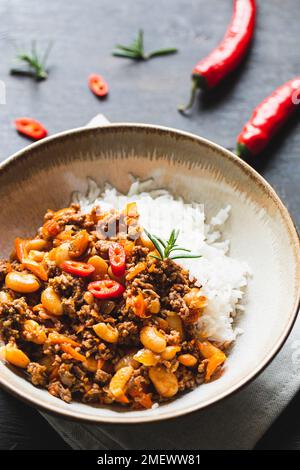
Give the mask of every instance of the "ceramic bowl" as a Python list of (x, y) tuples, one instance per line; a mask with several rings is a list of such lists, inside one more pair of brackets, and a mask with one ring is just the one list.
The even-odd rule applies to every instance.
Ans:
[(37, 407), (68, 417), (94, 422), (128, 423), (154, 421), (182, 415), (207, 406), (233, 393), (257, 375), (276, 354), (286, 339), (296, 317), (300, 292), (300, 278), (299, 239), (288, 212), (274, 191), (263, 178), (246, 164), (224, 148), (197, 136), (166, 128), (134, 124), (115, 124), (97, 128), (82, 128), (65, 132), (29, 146), (13, 156), (2, 165), (0, 172), (0, 248), (2, 257), (8, 255), (15, 237), (32, 235), (41, 222), (44, 213), (48, 208), (59, 209), (69, 204), (71, 194), (75, 189), (85, 193), (87, 186), (87, 178), (91, 177), (99, 184), (108, 181), (122, 192), (126, 192), (130, 184), (130, 173), (142, 179), (153, 177), (157, 187), (164, 187), (188, 201), (204, 202), (208, 216), (229, 203), (232, 207), (232, 214), (225, 228), (225, 237), (231, 240), (231, 255), (249, 263), (253, 273), (247, 290), (246, 309), (238, 323), (245, 333), (239, 336), (226, 364), (224, 373), (221, 378), (183, 395), (171, 402), (150, 410), (138, 411), (129, 411), (108, 407), (95, 407), (74, 402), (69, 405), (27, 382), (15, 369), (0, 364), (0, 383), (9, 391)]

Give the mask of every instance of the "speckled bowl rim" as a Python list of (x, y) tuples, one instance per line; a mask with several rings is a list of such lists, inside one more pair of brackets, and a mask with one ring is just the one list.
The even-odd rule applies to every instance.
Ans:
[(184, 407), (176, 411), (165, 412), (158, 415), (139, 417), (130, 416), (130, 414), (106, 417), (96, 415), (89, 417), (85, 416), (73, 409), (67, 410), (59, 410), (57, 406), (50, 404), (45, 404), (43, 400), (33, 399), (27, 394), (13, 386), (10, 381), (0, 376), (0, 385), (7, 391), (28, 404), (55, 415), (62, 416), (71, 420), (84, 422), (130, 424), (150, 422), (174, 418), (205, 408), (230, 396), (246, 385), (258, 376), (274, 358), (283, 346), (296, 320), (300, 304), (300, 241), (297, 230), (288, 210), (270, 184), (257, 172), (245, 162), (231, 152), (220, 145), (191, 133), (168, 127), (136, 123), (126, 123), (105, 124), (98, 126), (89, 126), (72, 129), (50, 136), (32, 144), (17, 152), (0, 164), (0, 173), (2, 173), (17, 160), (30, 158), (31, 151), (37, 148), (42, 147), (53, 141), (68, 137), (69, 138), (81, 134), (90, 134), (111, 129), (117, 130), (147, 131), (160, 134), (164, 134), (181, 139), (185, 139), (210, 148), (218, 153), (221, 158), (229, 159), (266, 192), (280, 211), (291, 239), (296, 265), (296, 280), (298, 280), (298, 289), (294, 305), (290, 313), (285, 327), (279, 339), (257, 367), (215, 398), (207, 399), (201, 403), (195, 403)]

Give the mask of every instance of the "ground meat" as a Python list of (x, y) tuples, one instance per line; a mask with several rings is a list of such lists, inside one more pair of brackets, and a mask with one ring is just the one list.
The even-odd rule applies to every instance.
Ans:
[(44, 218), (45, 221), (49, 221), (55, 217), (56, 222), (63, 228), (67, 225), (74, 225), (80, 227), (84, 224), (86, 216), (86, 214), (81, 213), (80, 210), (80, 205), (76, 204), (72, 204), (70, 208), (66, 211), (65, 212), (61, 212), (59, 216), (57, 218), (56, 213), (50, 210), (48, 211), (47, 212)]
[(71, 372), (73, 365), (71, 364), (67, 364), (63, 363), (59, 368), (58, 370), (58, 374), (62, 384), (68, 387), (72, 387), (77, 379), (75, 377)]
[(112, 376), (108, 373), (104, 371), (101, 369), (97, 369), (95, 376), (95, 380), (98, 382), (102, 385), (103, 385), (107, 384), (110, 380)]
[(55, 262), (48, 259), (45, 262), (45, 264), (47, 272), (48, 277), (52, 278), (58, 276), (59, 276), (60, 272), (59, 268), (57, 267)]
[(68, 298), (72, 297), (74, 300), (78, 300), (82, 294), (82, 289), (84, 285), (83, 279), (75, 277), (66, 273), (61, 274), (49, 280), (49, 285), (53, 287), (56, 292), (63, 297)]
[(54, 381), (49, 384), (48, 389), (49, 393), (54, 396), (59, 398), (68, 403), (72, 402), (72, 396), (71, 391), (67, 388), (66, 388), (58, 381)]
[(4, 280), (7, 273), (9, 272), (10, 268), (10, 263), (6, 262), (8, 261), (2, 260), (0, 258), (0, 287), (4, 282)]
[(201, 384), (204, 382), (204, 375), (203, 373), (199, 373), (195, 374), (193, 370), (180, 366), (177, 371), (178, 387), (179, 391), (184, 391), (188, 389), (192, 389)]
[(170, 290), (168, 297), (164, 300), (169, 304), (169, 309), (174, 311), (178, 313), (182, 318), (184, 318), (188, 317), (189, 313), (189, 309), (185, 302), (181, 293), (174, 287), (173, 286)]
[[(34, 385), (47, 388), (50, 394), (68, 403), (73, 399), (88, 402), (108, 404), (115, 402), (126, 404), (134, 409), (151, 408), (153, 401), (166, 401), (159, 395), (150, 379), (149, 368), (157, 365), (177, 379), (180, 392), (193, 388), (204, 381), (208, 360), (201, 356), (197, 343), (193, 322), (201, 312), (192, 310), (185, 301), (185, 295), (197, 286), (187, 271), (170, 259), (157, 260), (150, 256), (150, 248), (142, 245), (141, 230), (135, 217), (131, 218), (129, 227), (127, 223), (128, 214), (112, 210), (106, 214), (96, 209), (88, 213), (82, 213), (78, 204), (57, 212), (48, 211), (45, 217), (46, 225), (38, 229), (38, 236), (48, 243), (41, 249), (47, 251), (44, 263), (48, 276), (47, 280), (39, 280), (39, 287), (36, 292), (29, 294), (14, 293), (2, 285), (9, 270), (29, 273), (13, 254), (10, 262), (0, 261), (0, 291), (9, 293), (9, 297), (2, 295), (0, 302), (0, 337), (6, 344), (18, 349), (28, 356), (29, 364), (25, 373)], [(69, 250), (69, 256), (76, 261), (88, 262), (90, 256), (99, 255), (109, 264), (109, 248), (112, 242), (123, 243), (126, 253), (126, 268), (124, 277), (117, 280), (124, 286), (125, 292), (117, 298), (99, 299), (88, 291), (88, 285), (92, 279), (115, 279), (110, 268), (101, 273), (94, 273), (92, 277), (82, 277), (69, 274), (54, 262), (50, 253), (63, 243), (68, 243), (74, 247), (74, 237), (82, 230), (88, 231), (88, 240), (84, 236), (83, 248), (78, 251)], [(136, 352), (151, 354), (150, 346), (141, 339), (141, 331), (145, 326), (154, 327), (167, 346), (180, 345), (180, 351), (175, 352), (173, 357), (164, 357), (159, 353), (155, 353), (153, 362), (148, 365), (135, 356)], [(131, 375), (122, 395), (114, 395), (111, 390), (111, 380), (121, 363), (127, 367)], [(49, 286), (53, 288), (62, 304), (64, 314), (58, 315), (42, 303), (42, 291)], [(198, 360), (194, 368), (185, 367), (178, 361), (178, 355), (190, 353)], [(100, 323), (118, 331), (117, 340), (111, 340), (95, 327)], [(34, 321), (29, 324), (34, 329), (35, 321), (45, 334), (41, 344), (36, 341), (37, 333), (23, 324), (29, 319)], [(139, 263), (142, 269), (133, 276), (129, 276)], [(181, 323), (180, 327), (170, 321), (171, 315)], [(227, 349), (228, 344), (216, 345), (222, 350)]]
[(100, 402), (101, 397), (103, 394), (103, 393), (99, 385), (95, 383), (93, 383), (93, 384), (89, 390), (83, 395), (83, 402)]
[(120, 323), (119, 324), (118, 322), (117, 327), (119, 334), (120, 343), (124, 343), (124, 342), (128, 344), (130, 342), (134, 344), (136, 344), (138, 336), (138, 326), (132, 321), (125, 321)]
[(35, 315), (33, 314), (26, 301), (25, 298), (21, 297), (10, 302), (3, 303), (1, 306), (2, 313), (0, 319), (0, 326), (1, 336), (4, 341), (8, 342), (12, 340), (12, 339), (16, 340), (22, 337), (22, 332), (24, 321), (27, 319), (35, 318)]
[(31, 380), (34, 385), (39, 386), (45, 386), (47, 382), (47, 370), (46, 366), (40, 365), (39, 363), (31, 362), (27, 367), (27, 371), (31, 376)]
[(108, 260), (108, 253), (109, 247), (111, 243), (107, 240), (98, 240), (95, 244), (95, 249), (98, 255), (107, 260)]

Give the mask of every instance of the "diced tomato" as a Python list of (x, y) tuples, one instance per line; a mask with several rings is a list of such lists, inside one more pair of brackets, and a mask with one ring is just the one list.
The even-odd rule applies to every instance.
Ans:
[(95, 270), (94, 266), (90, 264), (84, 263), (83, 262), (71, 261), (67, 260), (61, 264), (61, 267), (63, 271), (67, 272), (76, 276), (85, 277), (90, 276)]
[(101, 280), (93, 282), (88, 285), (88, 289), (94, 296), (95, 297), (101, 299), (105, 299), (116, 298), (121, 296), (125, 290), (124, 286), (116, 281), (109, 279), (104, 279), (106, 280)]
[(112, 243), (109, 247), (109, 258), (110, 264), (113, 274), (117, 277), (122, 277), (125, 273), (125, 267), (126, 256), (124, 248), (121, 244), (117, 243)]

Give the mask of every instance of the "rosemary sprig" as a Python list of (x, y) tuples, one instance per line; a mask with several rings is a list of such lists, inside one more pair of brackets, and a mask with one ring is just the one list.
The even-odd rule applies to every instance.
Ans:
[(10, 70), (11, 74), (20, 75), (25, 75), (33, 77), (37, 80), (43, 80), (47, 78), (48, 74), (45, 68), (46, 62), (52, 47), (52, 42), (49, 43), (42, 57), (38, 52), (36, 44), (36, 41), (32, 41), (31, 51), (27, 53), (28, 52), (22, 52), (17, 55), (16, 59), (26, 65), (26, 68), (13, 68)]
[[(149, 255), (159, 260), (163, 260), (168, 258), (173, 260), (177, 259), (190, 258), (200, 258), (202, 255), (184, 254), (187, 253), (191, 253), (191, 250), (180, 247), (176, 244), (179, 234), (179, 230), (173, 229), (170, 235), (168, 241), (149, 233), (146, 229), (144, 229), (145, 233), (152, 242), (159, 254), (159, 256), (153, 255)], [(179, 251), (185, 253), (174, 253)], [(175, 255), (171, 256), (172, 253)]]
[(117, 49), (112, 52), (113, 55), (119, 57), (127, 58), (135, 60), (147, 60), (154, 57), (166, 55), (176, 53), (178, 50), (175, 48), (164, 48), (150, 52), (150, 53), (146, 54), (144, 48), (144, 34), (143, 30), (139, 30), (137, 36), (132, 43), (128, 46), (118, 44), (114, 47)]

